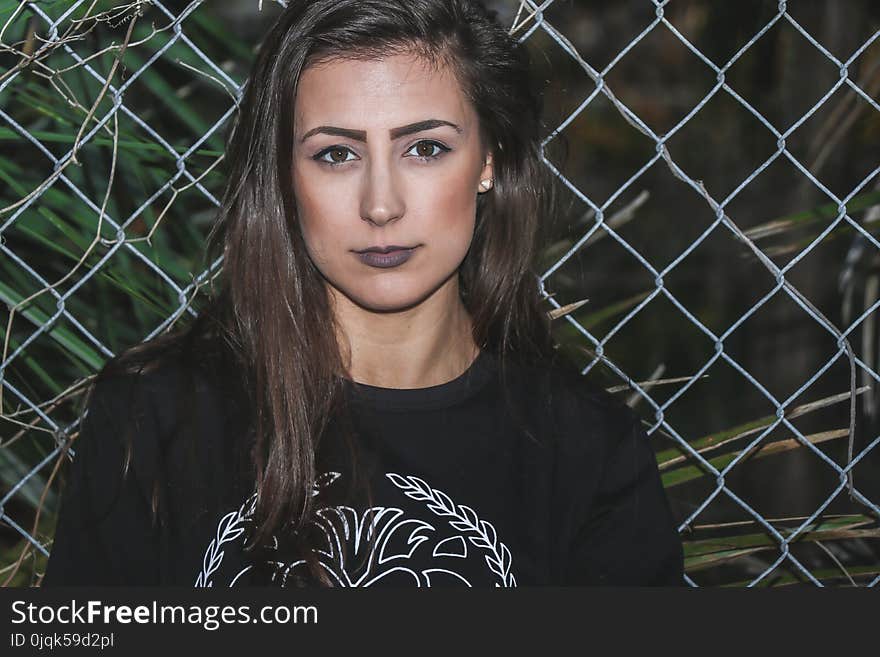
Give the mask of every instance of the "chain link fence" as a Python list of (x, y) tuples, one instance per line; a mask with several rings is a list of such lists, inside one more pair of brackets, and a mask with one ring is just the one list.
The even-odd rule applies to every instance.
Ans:
[[(602, 68), (583, 54), (596, 25), (562, 19), (579, 14), (572, 2), (491, 2), (515, 36), (554, 63), (543, 71), (570, 80), (544, 143), (545, 161), (578, 210), (566, 236), (547, 246), (537, 290), (548, 300), (560, 332), (590, 348), (585, 374), (601, 363), (642, 408), (686, 543), (687, 581), (691, 586), (726, 583), (754, 586), (788, 582), (835, 583), (874, 586), (880, 581), (877, 541), (880, 497), (874, 481), (880, 436), (872, 436), (873, 394), (878, 375), (873, 314), (879, 303), (876, 278), (865, 278), (863, 310), (854, 312), (852, 283), (880, 249), (870, 225), (880, 217), (876, 142), (863, 158), (870, 166), (845, 190), (825, 184), (817, 163), (827, 149), (806, 163), (789, 145), (803, 125), (833, 104), (823, 144), (831, 149), (855, 111), (868, 126), (879, 119), (877, 30), (842, 57), (823, 45), (796, 17), (796, 2), (764, 3), (765, 16), (723, 62), (702, 52), (668, 15), (675, 3), (645, 0), (621, 4), (645, 19)], [(221, 261), (200, 267), (198, 256), (222, 187), (222, 132), (229, 124), (262, 23), (226, 41), (237, 10), (272, 14), (270, 3), (162, 2), (99, 3), (71, 1), (3, 3), (0, 86), (0, 205), (0, 295), (5, 303), (0, 381), (2, 570), (6, 584), (33, 584), (50, 551), (62, 447), (77, 435), (76, 402), (89, 376), (119, 350), (162, 332), (186, 314), (196, 315), (200, 289), (217, 274)], [(775, 31), (799, 39), (836, 71), (836, 79), (787, 124), (768, 118), (769, 110), (730, 84), (731, 71)], [(713, 101), (753, 118), (749, 131), (773, 142), (768, 154), (744, 172), (719, 169), (730, 192), (720, 193), (672, 145)], [(793, 338), (775, 342), (801, 380), (781, 395), (772, 371), (757, 377), (737, 354), (733, 334), (765, 306), (787, 297), (827, 349), (818, 361), (804, 357)], [(710, 87), (679, 103), (682, 115), (663, 120), (642, 115), (614, 83), (615, 72), (656, 37), (663, 40), (663, 52), (691, 58), (684, 84), (700, 87), (689, 75), (698, 68)], [(680, 324), (665, 323), (656, 330), (689, 332), (683, 342), (711, 353), (683, 377), (660, 379), (665, 364), (640, 380), (613, 348), (664, 299)], [(673, 284), (676, 270), (695, 265), (709, 281), (725, 275), (725, 264), (699, 256), (701, 245), (722, 235), (730, 238), (723, 248), (752, 264), (747, 284), (767, 291), (721, 322), (707, 312), (714, 300), (695, 306)], [(605, 189), (583, 181), (602, 177), (602, 170), (563, 165), (551, 152), (565, 133), (579, 152), (616, 147), (584, 127), (584, 118), (598, 107), (650, 151), (620, 182), (607, 175)], [(676, 253), (664, 266), (626, 234), (649, 195), (673, 184), (708, 218), (682, 246), (683, 228), (658, 227), (660, 239), (677, 234)], [(749, 215), (731, 211), (738, 197), (775, 163), (786, 163), (819, 202), (808, 213), (743, 228)], [(843, 255), (825, 256), (824, 265), (837, 267), (842, 318), (802, 290), (793, 269), (825, 240), (842, 235), (849, 240)], [(624, 284), (603, 307), (582, 296), (599, 283), (583, 280), (584, 258), (613, 250), (650, 289), (623, 299)], [(710, 394), (726, 403), (751, 394), (750, 409), (769, 409), (759, 420), (717, 423), (703, 436), (691, 421), (672, 420), (676, 406), (698, 410)], [(793, 419), (832, 410), (847, 426), (806, 432)], [(759, 244), (761, 239), (809, 224), (819, 231), (776, 250)], [(722, 391), (708, 392), (699, 385), (722, 365), (739, 376)], [(785, 498), (810, 506), (800, 515), (773, 518)], [(784, 481), (767, 497), (749, 491), (748, 481)], [(637, 64), (645, 70), (677, 66), (676, 60), (645, 58)], [(826, 382), (839, 391), (794, 403)], [(758, 460), (761, 475), (742, 474)]]

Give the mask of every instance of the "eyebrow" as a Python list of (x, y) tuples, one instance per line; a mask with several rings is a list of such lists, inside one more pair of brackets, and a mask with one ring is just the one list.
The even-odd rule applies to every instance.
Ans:
[[(450, 126), (455, 129), (458, 133), (462, 133), (462, 128), (454, 123), (445, 120), (437, 119), (430, 119), (391, 129), (389, 133), (392, 140), (412, 134), (443, 126)], [(319, 133), (350, 138), (357, 141), (366, 142), (366, 131), (330, 126), (320, 126), (307, 131), (300, 140), (300, 144), (304, 142), (310, 137)]]

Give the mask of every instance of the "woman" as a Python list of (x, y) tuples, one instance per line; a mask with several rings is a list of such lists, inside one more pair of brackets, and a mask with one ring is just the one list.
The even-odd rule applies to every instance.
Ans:
[(566, 365), (554, 348), (531, 268), (540, 226), (552, 216), (552, 183), (540, 153), (540, 101), (528, 81), (529, 56), (478, 2), (469, 0), (292, 0), (260, 48), (228, 145), (229, 181), (209, 251), (224, 250), (221, 290), (189, 329), (140, 346), (108, 364), (97, 378), (75, 458), (44, 583), (329, 586), (506, 586), (548, 584), (682, 584), (682, 550), (650, 447), (636, 414)]

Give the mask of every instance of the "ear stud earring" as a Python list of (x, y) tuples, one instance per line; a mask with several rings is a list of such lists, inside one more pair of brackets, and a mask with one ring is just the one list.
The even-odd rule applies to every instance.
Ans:
[(480, 187), (484, 190), (488, 191), (492, 186), (493, 180), (491, 179), (485, 179), (480, 182)]

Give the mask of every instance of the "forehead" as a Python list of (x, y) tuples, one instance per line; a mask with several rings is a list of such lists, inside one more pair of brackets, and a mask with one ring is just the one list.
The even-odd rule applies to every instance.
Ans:
[(377, 60), (333, 60), (306, 68), (300, 77), (295, 104), (296, 132), (301, 133), (320, 123), (356, 129), (385, 130), (429, 117), (443, 118), (464, 126), (469, 125), (474, 119), (473, 109), (463, 93), (456, 77), (448, 66), (433, 67), (414, 55), (400, 54)]

